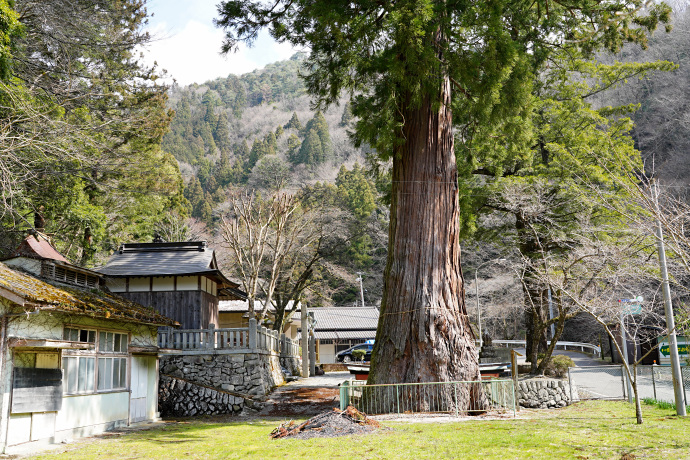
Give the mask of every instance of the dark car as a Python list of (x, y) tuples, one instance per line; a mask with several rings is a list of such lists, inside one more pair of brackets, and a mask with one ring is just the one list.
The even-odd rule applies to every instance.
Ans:
[(358, 344), (346, 350), (340, 352), (336, 354), (336, 361), (341, 362), (348, 363), (356, 360), (353, 356), (352, 352), (355, 350), (365, 350), (366, 352), (364, 357), (364, 361), (370, 361), (372, 352), (374, 345), (373, 343), (367, 343)]

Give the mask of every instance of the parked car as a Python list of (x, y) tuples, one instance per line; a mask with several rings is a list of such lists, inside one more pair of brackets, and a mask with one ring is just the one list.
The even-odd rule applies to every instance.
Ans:
[(354, 357), (352, 352), (355, 350), (365, 350), (364, 361), (370, 361), (374, 345), (373, 340), (368, 340), (367, 342), (360, 344), (354, 346), (350, 348), (340, 352), (336, 354), (336, 361), (339, 362), (348, 363), (356, 360)]

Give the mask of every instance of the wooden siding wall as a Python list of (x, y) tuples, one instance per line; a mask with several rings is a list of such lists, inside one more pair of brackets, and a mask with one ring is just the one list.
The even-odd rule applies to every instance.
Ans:
[(160, 291), (158, 292), (118, 292), (117, 294), (123, 297), (139, 303), (145, 306), (151, 306), (163, 315), (178, 321), (183, 329), (207, 329), (210, 323), (218, 324), (218, 298), (202, 291)]

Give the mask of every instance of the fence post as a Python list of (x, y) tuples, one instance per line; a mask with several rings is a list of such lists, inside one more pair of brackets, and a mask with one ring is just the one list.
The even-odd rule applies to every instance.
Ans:
[(683, 390), (684, 398), (684, 402), (687, 406), (688, 404), (688, 403), (686, 391), (685, 380), (683, 370), (687, 368), (682, 366), (681, 369), (680, 377), (681, 383)]
[[(573, 398), (572, 381), (571, 376), (570, 367), (568, 367), (568, 378), (569, 386), (570, 400), (570, 404), (573, 404)], [(519, 409), (519, 405), (518, 403), (518, 407)]]
[[(513, 385), (513, 398), (515, 402), (518, 411), (520, 410), (518, 388), (518, 384), (519, 370), (517, 362), (517, 357), (518, 353), (513, 349), (511, 349), (511, 370)], [(572, 400), (572, 394), (571, 397)]]
[(250, 318), (249, 320), (248, 333), (249, 337), (248, 339), (249, 343), (248, 345), (250, 349), (257, 349), (257, 323), (255, 318)]
[(284, 356), (288, 354), (287, 351), (287, 345), (286, 336), (283, 332), (280, 336), (280, 348), (279, 355)]
[(625, 374), (624, 367), (622, 364), (620, 368), (621, 370), (621, 378), (623, 394), (623, 399), (626, 399), (626, 393)]
[(652, 378), (653, 390), (654, 399), (656, 400), (657, 398), (656, 387), (655, 383), (656, 361), (654, 361), (654, 363), (651, 367)]
[(207, 340), (206, 347), (207, 349), (211, 349), (215, 348), (215, 324), (210, 322), (209, 327), (207, 334)]
[(341, 411), (346, 409), (349, 404), (348, 393), (349, 381), (344, 381), (340, 386), (340, 409)]

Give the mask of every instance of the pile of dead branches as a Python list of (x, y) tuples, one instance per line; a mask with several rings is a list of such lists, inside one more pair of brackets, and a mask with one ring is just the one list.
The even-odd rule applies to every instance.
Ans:
[(283, 423), (271, 432), (270, 437), (274, 439), (288, 437), (296, 437), (305, 439), (313, 437), (331, 437), (364, 433), (372, 431), (380, 427), (378, 422), (369, 418), (363, 413), (350, 405), (343, 411), (336, 409), (330, 412), (326, 412), (318, 415), (300, 424), (297, 423), (293, 420)]

